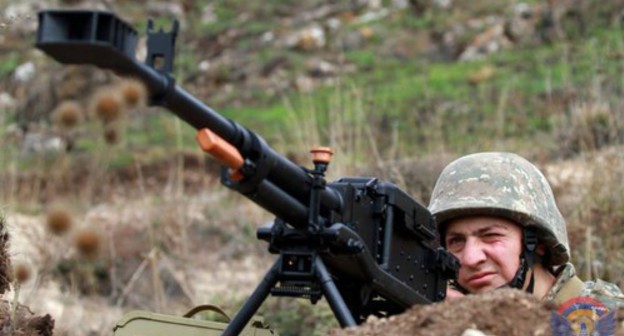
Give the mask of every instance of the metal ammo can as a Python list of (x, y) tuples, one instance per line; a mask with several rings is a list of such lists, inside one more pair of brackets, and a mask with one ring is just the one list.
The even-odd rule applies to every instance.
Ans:
[[(183, 316), (170, 315), (138, 310), (126, 313), (116, 325), (113, 329), (114, 336), (169, 336), (173, 335), (180, 336), (220, 336), (229, 323), (223, 322), (195, 319), (191, 317), (196, 313), (203, 310), (210, 310), (222, 313), (229, 321), (229, 317), (219, 308), (211, 305), (205, 305), (196, 307)], [(240, 334), (242, 336), (278, 336), (278, 333), (265, 326), (261, 317), (254, 316), (248, 325), (244, 328)]]

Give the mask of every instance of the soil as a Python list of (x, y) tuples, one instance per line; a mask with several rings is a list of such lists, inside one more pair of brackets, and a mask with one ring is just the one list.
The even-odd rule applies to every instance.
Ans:
[(6, 231), (4, 220), (1, 216), (0, 219), (0, 295), (7, 291), (10, 287), (11, 262), (8, 251), (9, 234)]
[[(382, 336), (390, 335), (397, 336), (406, 335), (415, 336), (419, 335), (478, 336), (490, 335), (521, 336), (534, 335), (552, 335), (550, 325), (551, 309), (531, 295), (524, 292), (512, 289), (503, 289), (497, 291), (447, 301), (424, 306), (415, 306), (402, 314), (386, 318), (371, 318), (365, 323), (357, 327), (332, 330), (327, 336)], [(618, 320), (618, 332), (614, 335), (624, 335), (622, 328), (622, 321)], [(624, 311), (620, 309), (618, 316), (622, 316)]]
[(15, 313), (16, 329), (11, 331), (11, 322), (9, 317), (10, 315), (11, 306), (9, 302), (5, 300), (0, 300), (0, 335), (31, 336), (49, 336), (53, 335), (54, 321), (49, 314), (42, 316), (37, 316), (32, 313), (28, 307), (21, 305), (17, 306)]

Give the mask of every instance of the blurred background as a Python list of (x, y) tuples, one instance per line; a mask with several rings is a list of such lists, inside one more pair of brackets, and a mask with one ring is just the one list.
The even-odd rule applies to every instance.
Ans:
[[(375, 176), (395, 183), (425, 205), (440, 169), (456, 157), (476, 151), (514, 151), (536, 163), (550, 180), (567, 223), (575, 266), (582, 279), (599, 278), (623, 285), (624, 267), (624, 177), (624, 41), (623, 37), (624, 1), (399, 0), (303, 1), (178, 0), (162, 1), (120, 0), (0, 1), (0, 209), (3, 221), (0, 286), (4, 306), (15, 300), (30, 308), (34, 316), (50, 315), (55, 321), (54, 335), (108, 335), (124, 313), (137, 308), (181, 316), (197, 304), (217, 303), (233, 316), (275, 259), (255, 237), (255, 228), (273, 219), (269, 213), (219, 184), (217, 164), (203, 154), (194, 141), (195, 130), (165, 110), (146, 106), (143, 86), (90, 66), (62, 66), (34, 48), (38, 10), (58, 8), (87, 8), (113, 11), (140, 32), (137, 58), (145, 58), (144, 39), (148, 18), (167, 31), (175, 18), (179, 21), (174, 74), (179, 85), (219, 112), (262, 135), (272, 147), (300, 165), (311, 167), (308, 149), (319, 145), (332, 147), (335, 155), (328, 172), (329, 180), (345, 176)], [(314, 306), (304, 301), (269, 298), (259, 312), (282, 335), (321, 335), (337, 324), (324, 301)]]

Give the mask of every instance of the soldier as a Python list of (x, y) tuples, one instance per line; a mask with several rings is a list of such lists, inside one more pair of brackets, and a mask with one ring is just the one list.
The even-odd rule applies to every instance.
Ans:
[(603, 303), (610, 309), (624, 304), (624, 296), (617, 286), (600, 280), (583, 282), (576, 276), (574, 267), (570, 262), (570, 252), (565, 222), (556, 204), (552, 190), (543, 174), (531, 163), (516, 154), (487, 152), (464, 156), (447, 165), (439, 177), (433, 190), (429, 208), (436, 219), (442, 243), (461, 263), (457, 280), (453, 282), (447, 297), (455, 297), (471, 293), (480, 293), (502, 287), (511, 287), (524, 290), (558, 307), (575, 298), (589, 296)]

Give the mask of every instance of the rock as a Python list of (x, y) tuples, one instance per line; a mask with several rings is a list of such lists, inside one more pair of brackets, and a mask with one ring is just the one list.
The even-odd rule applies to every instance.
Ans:
[(460, 335), (463, 336), (488, 336), (485, 334), (481, 331), (477, 329), (468, 328)]
[(316, 86), (315, 87), (315, 82), (310, 78), (308, 77), (300, 76), (295, 79), (294, 84), (295, 88), (300, 92), (307, 93), (312, 91)]
[(322, 27), (316, 23), (301, 30), (295, 32), (286, 38), (284, 42), (286, 46), (290, 48), (297, 49), (305, 51), (310, 51), (322, 48), (326, 45), (326, 38), (325, 33)]
[(512, 14), (505, 24), (505, 34), (515, 43), (526, 43), (535, 40), (535, 36), (536, 28), (535, 30), (536, 21), (540, 14), (532, 7), (525, 3), (520, 3), (513, 6)]
[(33, 132), (28, 132), (25, 136), (21, 149), (22, 153), (28, 155), (35, 154), (56, 153), (60, 153), (65, 151), (66, 145), (61, 137), (43, 133)]
[(33, 79), (36, 74), (36, 70), (34, 65), (32, 62), (28, 62), (18, 66), (15, 70), (13, 76), (14, 80), (19, 83), (26, 83)]
[(504, 33), (505, 32), (503, 23), (499, 21), (485, 30), (484, 32), (477, 35), (459, 56), (459, 61), (468, 61), (481, 58), (485, 56), (496, 52), (504, 48), (507, 48), (511, 46), (510, 41)]
[(0, 111), (4, 111), (9, 110), (15, 108), (16, 104), (16, 101), (9, 93), (5, 92), (0, 92)]
[(306, 62), (306, 66), (308, 74), (313, 77), (318, 78), (329, 77), (337, 75), (337, 67), (333, 64), (324, 60), (316, 58), (312, 58)]
[(42, 8), (41, 1), (23, 0), (18, 2), (10, 2), (4, 10), (0, 12), (4, 17), (0, 17), (0, 21), (3, 25), (3, 27), (10, 35), (23, 36), (34, 33), (36, 30), (37, 24), (36, 15), (32, 15)]

